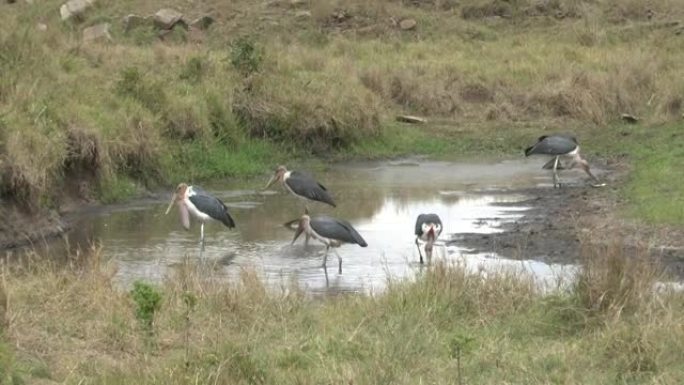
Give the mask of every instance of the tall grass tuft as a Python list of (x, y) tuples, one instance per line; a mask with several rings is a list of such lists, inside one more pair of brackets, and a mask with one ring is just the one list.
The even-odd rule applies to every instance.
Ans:
[(665, 276), (657, 261), (650, 257), (645, 249), (636, 250), (625, 247), (617, 239), (605, 244), (584, 245), (581, 274), (579, 273), (574, 291), (582, 307), (592, 314), (601, 315), (608, 319), (612, 318), (629, 317), (638, 312), (649, 311), (650, 306), (654, 305), (656, 282), (662, 280)]

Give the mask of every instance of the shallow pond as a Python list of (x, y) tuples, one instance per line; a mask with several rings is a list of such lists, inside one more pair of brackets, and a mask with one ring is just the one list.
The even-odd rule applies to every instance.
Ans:
[[(409, 160), (338, 164), (314, 176), (332, 192), (339, 207), (334, 208), (315, 203), (307, 204), (312, 214), (324, 213), (350, 221), (370, 246), (344, 245), (336, 250), (343, 257), (343, 273), (338, 275), (335, 254), (330, 252), (327, 273), (321, 268), (323, 247), (313, 240), (305, 250), (302, 237), (292, 246), (293, 231), (282, 225), (302, 214), (303, 202), (287, 193), (279, 185), (260, 192), (270, 174), (247, 185), (227, 182), (201, 186), (225, 201), (238, 227), (232, 231), (215, 222), (205, 226), (206, 247), (201, 259), (220, 277), (235, 278), (243, 268), (254, 268), (270, 283), (289, 282), (294, 276), (303, 288), (312, 292), (336, 293), (349, 291), (373, 293), (382, 290), (390, 279), (411, 278), (424, 267), (419, 264), (413, 229), (417, 214), (433, 212), (441, 216), (445, 229), (440, 240), (448, 240), (454, 232), (496, 233), (503, 222), (521, 219), (527, 206), (504, 206), (499, 203), (521, 201), (528, 197), (504, 191), (550, 184), (549, 173), (540, 169), (540, 160), (483, 161), (479, 162), (439, 162), (408, 159)], [(70, 246), (87, 247), (93, 240), (101, 244), (106, 255), (115, 259), (118, 280), (125, 286), (138, 279), (160, 281), (186, 258), (199, 259), (199, 226), (193, 223), (190, 232), (182, 229), (176, 209), (164, 215), (171, 192), (157, 200), (146, 200), (81, 214), (74, 222), (74, 229), (68, 236)], [(555, 285), (559, 277), (566, 277), (575, 271), (575, 266), (551, 265), (535, 261), (512, 261), (490, 254), (477, 254), (456, 245), (436, 248), (435, 257), (476, 269), (488, 271), (511, 268), (533, 274), (541, 283)]]

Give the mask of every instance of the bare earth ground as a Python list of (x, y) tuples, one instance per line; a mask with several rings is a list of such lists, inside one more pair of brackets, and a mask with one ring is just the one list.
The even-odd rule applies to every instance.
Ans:
[(619, 243), (628, 254), (645, 251), (676, 277), (684, 277), (684, 229), (664, 226), (649, 226), (620, 218), (618, 211), (627, 204), (621, 201), (616, 187), (625, 180), (628, 172), (627, 166), (619, 162), (610, 164), (603, 161), (603, 167), (611, 171), (606, 176), (607, 187), (593, 188), (588, 185), (572, 185), (558, 189), (543, 187), (501, 191), (502, 194), (519, 193), (532, 198), (521, 202), (499, 204), (505, 207), (531, 207), (520, 220), (502, 225), (503, 233), (493, 234), (462, 233), (453, 235), (450, 241), (478, 252), (495, 252), (502, 256), (515, 259), (533, 259), (553, 263), (571, 263), (579, 261), (582, 244), (598, 244)]

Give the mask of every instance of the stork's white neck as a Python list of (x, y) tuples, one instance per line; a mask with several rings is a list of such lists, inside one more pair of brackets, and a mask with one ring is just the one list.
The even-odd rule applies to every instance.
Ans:
[(287, 171), (283, 174), (282, 181), (284, 182), (290, 177), (291, 173), (291, 171)]

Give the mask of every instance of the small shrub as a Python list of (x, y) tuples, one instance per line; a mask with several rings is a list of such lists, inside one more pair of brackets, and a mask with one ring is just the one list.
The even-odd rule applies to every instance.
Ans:
[(260, 70), (263, 60), (262, 52), (258, 48), (253, 41), (246, 37), (241, 37), (234, 42), (231, 47), (230, 60), (231, 65), (240, 73), (245, 77)]
[(144, 329), (151, 332), (153, 327), (155, 314), (160, 310), (162, 297), (161, 293), (154, 287), (144, 282), (136, 281), (132, 290), (131, 295), (136, 305), (136, 317), (140, 322)]

